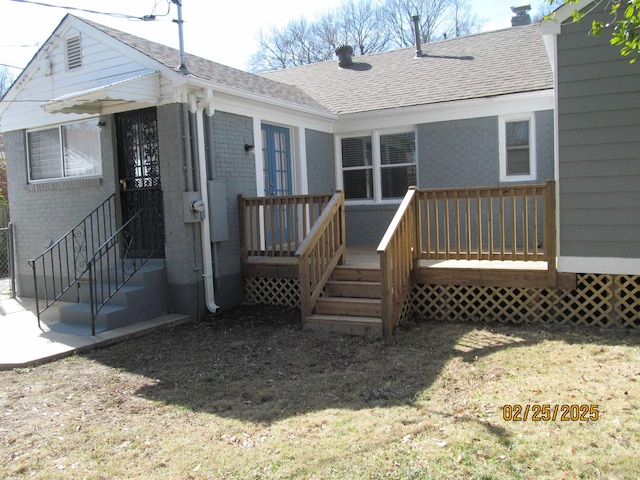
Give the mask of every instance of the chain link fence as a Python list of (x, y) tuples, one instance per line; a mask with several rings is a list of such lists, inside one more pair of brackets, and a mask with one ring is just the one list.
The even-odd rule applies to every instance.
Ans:
[(14, 261), (13, 246), (13, 227), (10, 223), (5, 227), (0, 227), (0, 295), (14, 297), (15, 293)]

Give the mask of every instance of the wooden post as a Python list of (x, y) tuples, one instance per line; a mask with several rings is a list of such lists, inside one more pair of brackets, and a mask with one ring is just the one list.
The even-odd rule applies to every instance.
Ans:
[(304, 254), (299, 259), (299, 274), (300, 304), (302, 328), (304, 329), (307, 317), (311, 315), (311, 301), (309, 259), (308, 255)]
[(338, 191), (340, 194), (340, 205), (339, 209), (340, 223), (340, 243), (343, 247), (343, 253), (341, 257), (337, 263), (341, 265), (346, 263), (346, 218), (345, 199), (343, 191)]
[(245, 196), (239, 193), (238, 198), (238, 210), (240, 226), (239, 230), (240, 240), (240, 249), (241, 269), (242, 275), (246, 274), (247, 252), (246, 218), (245, 203)]
[(556, 263), (557, 251), (556, 206), (556, 196), (555, 181), (551, 180), (546, 182), (545, 195), (545, 213), (544, 211), (545, 222), (544, 226), (545, 230), (545, 248), (548, 266), (547, 269), (547, 284), (554, 287), (557, 285), (557, 267)]
[(382, 280), (382, 290), (381, 315), (383, 334), (386, 337), (390, 337), (393, 332), (392, 318), (393, 306), (392, 274), (391, 267), (386, 251), (380, 253), (380, 260)]

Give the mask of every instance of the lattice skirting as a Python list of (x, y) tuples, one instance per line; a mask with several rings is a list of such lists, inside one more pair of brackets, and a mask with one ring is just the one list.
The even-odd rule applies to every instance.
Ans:
[(245, 280), (245, 298), (248, 303), (279, 305), (292, 307), (299, 306), (300, 302), (298, 279), (263, 277), (247, 277)]
[(640, 276), (582, 274), (577, 277), (577, 290), (570, 291), (551, 289), (533, 289), (498, 287), (420, 285), (414, 286), (411, 299), (413, 312), (419, 316), (430, 319), (458, 321), (491, 321), (520, 323), (527, 322), (535, 322), (549, 324), (565, 324), (609, 327), (616, 326), (640, 328)]

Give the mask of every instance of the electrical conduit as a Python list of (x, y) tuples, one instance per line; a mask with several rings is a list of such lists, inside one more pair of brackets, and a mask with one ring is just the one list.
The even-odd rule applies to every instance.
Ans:
[(203, 111), (207, 108), (212, 109), (213, 101), (213, 92), (208, 88), (204, 99), (197, 103), (196, 95), (189, 95), (189, 108), (191, 112), (196, 114), (196, 128), (198, 151), (198, 169), (201, 198), (204, 204), (204, 217), (201, 222), (201, 237), (203, 261), (203, 275), (205, 290), (205, 301), (207, 309), (214, 314), (220, 308), (215, 302), (214, 279), (212, 268), (212, 250), (209, 220), (208, 182), (206, 160)]

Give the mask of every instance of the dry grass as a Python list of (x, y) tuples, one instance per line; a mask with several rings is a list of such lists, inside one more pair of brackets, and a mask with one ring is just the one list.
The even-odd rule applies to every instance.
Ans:
[[(292, 312), (275, 309), (246, 308), (227, 313), (215, 321), (187, 325), (39, 367), (0, 373), (0, 477), (49, 479), (182, 478), (318, 478), (375, 479), (480, 478), (620, 479), (639, 478), (640, 452), (640, 336), (638, 332), (473, 324), (417, 323), (386, 342), (300, 332)], [(601, 418), (595, 421), (506, 422), (501, 414), (503, 404), (597, 404)]]

